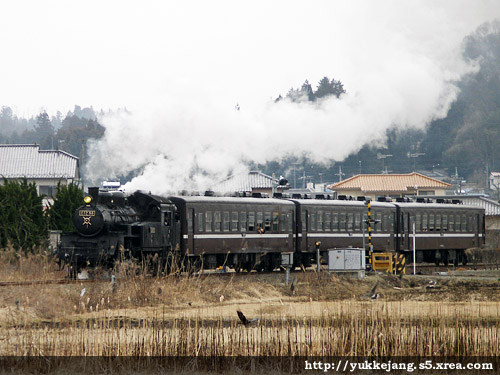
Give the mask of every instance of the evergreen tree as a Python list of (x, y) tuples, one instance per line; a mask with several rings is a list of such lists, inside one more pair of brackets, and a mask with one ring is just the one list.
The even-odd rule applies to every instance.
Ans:
[(79, 184), (72, 183), (66, 186), (59, 183), (58, 182), (56, 195), (54, 199), (54, 202), (51, 206), (48, 213), (49, 216), (50, 228), (54, 230), (60, 230), (64, 232), (71, 232), (75, 230), (72, 221), (73, 214), (78, 207), (82, 205), (83, 197), (83, 190), (77, 185)]
[(42, 201), (42, 197), (37, 194), (37, 188), (35, 183), (28, 183), (26, 179), (20, 181), (9, 181), (4, 178), (4, 184), (0, 186), (0, 220), (0, 247), (4, 248), (10, 243), (17, 251), (22, 249), (25, 253), (34, 251), (38, 246), (46, 246), (48, 238), (47, 231), (47, 222), (43, 210)]
[(36, 121), (37, 125), (35, 128), (35, 135), (40, 143), (41, 149), (54, 149), (54, 128), (52, 124), (48, 114), (45, 112), (41, 112), (37, 117)]
[(322, 78), (318, 84), (318, 87), (314, 95), (316, 99), (331, 95), (333, 94), (333, 88), (328, 77), (326, 77), (326, 76)]
[(312, 87), (309, 83), (307, 79), (302, 86), (300, 91), (309, 101), (313, 101), (314, 99), (314, 93)]

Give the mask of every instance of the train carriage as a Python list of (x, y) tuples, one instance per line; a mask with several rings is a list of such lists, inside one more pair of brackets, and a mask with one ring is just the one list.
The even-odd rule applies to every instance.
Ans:
[(485, 240), (485, 216), (484, 209), (477, 207), (458, 204), (428, 203), (396, 203), (397, 213), (395, 251), (407, 253), (409, 259), (413, 249), (413, 234), (415, 229), (415, 243), (417, 251), (417, 262), (442, 263), (446, 265), (450, 262), (466, 264), (468, 260), (464, 251), (468, 248), (484, 246)]
[(221, 265), (233, 267), (237, 270), (250, 270), (254, 268), (265, 270), (271, 270), (280, 266), (281, 252), (294, 252), (294, 234), (295, 204), (289, 201), (280, 199), (242, 197), (224, 197), (182, 196), (184, 197), (168, 197), (176, 206), (180, 215), (181, 225), (181, 253), (192, 259), (203, 259), (203, 268), (214, 268)]

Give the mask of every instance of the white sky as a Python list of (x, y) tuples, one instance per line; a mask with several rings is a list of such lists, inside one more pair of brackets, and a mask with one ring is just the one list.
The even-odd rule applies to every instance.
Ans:
[[(108, 130), (106, 137), (94, 150), (97, 155), (90, 165), (98, 178), (144, 166), (159, 156), (175, 161), (175, 155), (165, 151), (167, 140), (181, 128), (190, 130), (176, 139), (192, 152), (182, 170), (197, 168), (201, 158), (223, 166), (212, 173), (225, 173), (246, 158), (262, 162), (276, 157), (265, 152), (271, 148), (284, 147), (284, 152), (312, 152), (314, 159), (343, 157), (360, 147), (359, 137), (368, 130), (376, 138), (390, 125), (424, 126), (431, 119), (444, 116), (457, 93), (453, 82), (474, 69), (474, 65), (460, 60), (460, 42), (481, 24), (500, 16), (500, 7), (497, 0), (290, 1), (107, 1), (17, 0), (0, 3), (0, 75), (0, 105), (11, 106), (18, 115), (32, 115), (44, 108), (51, 114), (72, 109), (75, 104), (102, 109), (126, 107), (135, 114), (129, 119), (102, 119)], [(290, 107), (286, 102), (278, 108), (271, 105), (271, 100), (308, 80), (314, 86), (325, 75), (342, 81), (349, 94), (340, 101), (325, 103), (318, 107)], [(277, 126), (329, 135), (329, 145), (314, 151), (319, 137), (284, 137), (280, 131), (270, 129)], [(234, 141), (250, 127), (260, 129), (265, 135), (258, 140)], [(336, 143), (334, 135), (348, 131), (352, 135)], [(123, 147), (130, 147), (133, 160), (124, 160)], [(167, 166), (164, 173), (178, 179), (180, 173)], [(240, 103), (243, 115), (234, 119), (234, 105)], [(128, 134), (132, 141), (124, 144), (120, 132)], [(205, 131), (209, 124), (219, 135)], [(146, 143), (149, 152), (141, 153)], [(206, 150), (212, 150), (213, 158), (207, 155)]]
[(258, 102), (287, 92), (290, 87), (298, 87), (306, 78), (314, 85), (325, 75), (342, 80), (350, 92), (357, 91), (364, 82), (357, 81), (366, 74), (359, 71), (369, 69), (370, 74), (391, 74), (392, 67), (383, 66), (387, 59), (378, 62), (380, 53), (411, 53), (416, 51), (391, 51), (391, 46), (410, 40), (410, 48), (435, 49), (434, 54), (442, 52), (440, 45), (445, 43), (455, 45), (478, 25), (500, 15), (498, 1), (469, 0), (433, 1), (225, 1), (108, 1), (18, 0), (1, 2), (0, 42), (2, 46), (0, 104), (12, 106), (21, 112), (46, 108), (50, 111), (72, 109), (75, 104), (97, 108), (137, 107), (163, 96), (168, 97), (184, 86), (188, 97), (193, 89), (219, 97), (233, 105), (237, 102)]

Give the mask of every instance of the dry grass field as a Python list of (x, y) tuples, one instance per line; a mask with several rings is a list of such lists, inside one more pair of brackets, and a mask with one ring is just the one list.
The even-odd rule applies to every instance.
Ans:
[[(284, 274), (266, 275), (249, 274), (224, 276), (210, 275), (156, 278), (145, 277), (132, 266), (128, 265), (115, 270), (117, 282), (113, 285), (104, 272), (95, 276), (108, 279), (94, 282), (59, 285), (0, 286), (0, 352), (2, 356), (302, 356), (369, 356), (373, 357), (396, 356), (500, 356), (500, 283), (497, 277), (483, 280), (468, 278), (414, 277), (406, 276), (402, 279), (389, 275), (371, 275), (362, 280), (333, 276), (326, 273), (292, 273), (293, 291), (284, 282)], [(5, 254), (0, 267), (0, 281), (54, 279), (64, 275), (48, 257), (36, 256), (14, 259)], [(257, 321), (248, 325), (241, 324), (236, 313), (237, 309)], [(377, 300), (370, 300), (372, 290), (376, 285)], [(430, 279), (438, 282), (430, 287)]]

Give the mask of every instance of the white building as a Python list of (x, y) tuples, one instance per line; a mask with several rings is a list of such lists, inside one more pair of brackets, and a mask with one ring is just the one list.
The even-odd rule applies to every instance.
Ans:
[(40, 150), (38, 145), (14, 145), (4, 144), (0, 146), (0, 184), (3, 184), (4, 178), (8, 180), (20, 180), (25, 178), (31, 183), (36, 183), (38, 194), (50, 197), (55, 195), (58, 182), (64, 185), (74, 182), (80, 183), (79, 160), (78, 158), (64, 151), (52, 150), (48, 151)]

